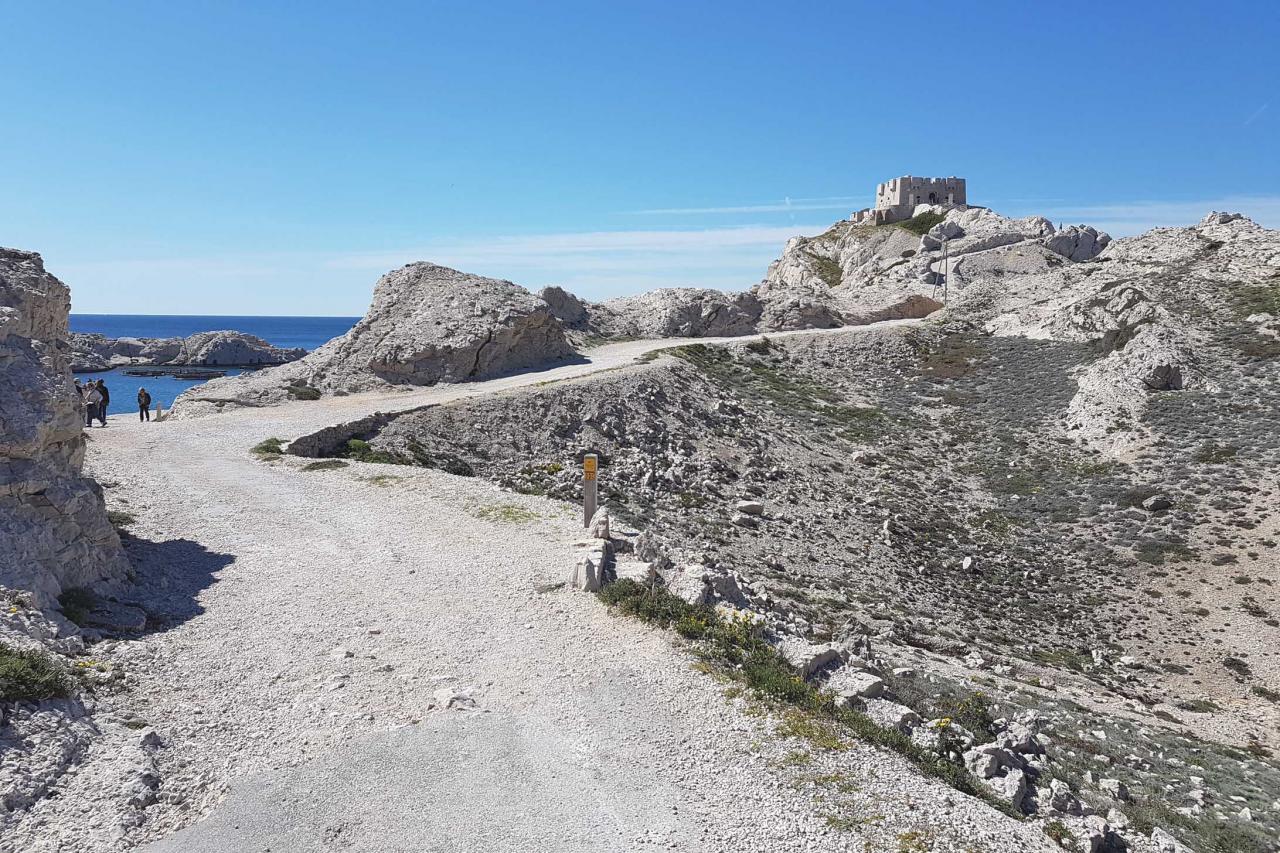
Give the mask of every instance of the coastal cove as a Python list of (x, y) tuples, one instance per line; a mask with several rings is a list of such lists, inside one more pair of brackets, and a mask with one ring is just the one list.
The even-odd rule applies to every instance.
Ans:
[[(70, 331), (103, 335), (108, 338), (160, 338), (185, 337), (202, 332), (222, 330), (233, 330), (257, 336), (278, 347), (312, 350), (349, 330), (360, 318), (338, 317), (226, 316), (73, 314), (69, 318)], [(202, 383), (198, 380), (182, 379), (171, 376), (131, 376), (126, 374), (127, 367), (103, 371), (75, 373), (81, 381), (103, 379), (112, 395), (111, 412), (132, 411), (139, 388), (146, 388), (154, 403), (167, 409), (181, 392)], [(227, 375), (237, 375), (244, 371), (237, 368), (224, 368)]]

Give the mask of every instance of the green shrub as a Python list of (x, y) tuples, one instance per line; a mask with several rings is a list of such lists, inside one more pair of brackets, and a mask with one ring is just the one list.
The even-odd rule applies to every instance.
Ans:
[(251, 453), (260, 456), (267, 456), (280, 455), (284, 453), (282, 439), (272, 437), (262, 441), (251, 449)]
[(285, 389), (293, 399), (312, 401), (320, 399), (322, 393), (317, 389), (304, 383), (285, 385)]
[(309, 463), (303, 466), (302, 471), (317, 471), (330, 470), (348, 467), (348, 463), (338, 459), (326, 459)]
[(834, 289), (842, 284), (843, 273), (839, 263), (833, 259), (805, 250), (805, 254), (808, 258), (815, 272), (827, 286)]
[(70, 690), (70, 680), (61, 666), (48, 655), (36, 651), (22, 650), (0, 643), (0, 702), (29, 701), (36, 702), (66, 696)]
[(86, 587), (72, 587), (62, 591), (58, 598), (59, 603), (64, 615), (69, 621), (82, 626), (86, 623), (91, 612), (97, 604), (97, 595)]
[(931, 229), (945, 220), (945, 215), (931, 212), (925, 212), (903, 221), (892, 224), (918, 235), (923, 235)]
[(129, 512), (118, 510), (108, 510), (107, 515), (108, 521), (116, 528), (118, 532), (123, 532), (123, 528), (136, 522), (136, 518)]
[(1238, 448), (1231, 445), (1218, 445), (1208, 441), (1200, 447), (1193, 455), (1194, 461), (1205, 463), (1218, 463), (1225, 462), (1235, 457), (1238, 452)]
[(411, 459), (391, 452), (374, 449), (368, 441), (353, 438), (348, 440), (344, 449), (339, 455), (344, 458), (367, 463), (410, 465), (415, 464)]

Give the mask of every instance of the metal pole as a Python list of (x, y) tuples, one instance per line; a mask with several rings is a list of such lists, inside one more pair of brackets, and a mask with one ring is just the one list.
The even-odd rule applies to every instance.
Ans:
[(584, 501), (583, 508), (584, 512), (583, 523), (584, 528), (589, 527), (597, 508), (597, 479), (598, 459), (597, 454), (585, 454), (583, 461), (583, 481)]
[(944, 251), (943, 266), (944, 271), (943, 276), (943, 286), (944, 306), (947, 305), (949, 289), (949, 240), (943, 240), (943, 247)]

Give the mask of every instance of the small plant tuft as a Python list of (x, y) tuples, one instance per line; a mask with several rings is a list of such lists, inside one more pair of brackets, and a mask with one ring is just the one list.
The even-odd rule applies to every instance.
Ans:
[(0, 643), (0, 702), (11, 702), (24, 701), (37, 702), (66, 696), (70, 691), (71, 683), (65, 671), (53, 658), (39, 651), (17, 649), (6, 644)]

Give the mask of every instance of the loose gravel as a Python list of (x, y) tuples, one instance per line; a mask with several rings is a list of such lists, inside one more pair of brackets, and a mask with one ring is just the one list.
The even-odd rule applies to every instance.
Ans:
[[(431, 470), (352, 463), (328, 470), (306, 470), (307, 459), (255, 457), (249, 449), (271, 435), (286, 439), (380, 409), (405, 408), (628, 364), (638, 353), (680, 342), (648, 341), (604, 347), (590, 364), (466, 385), (300, 402), (197, 419), (140, 424), (122, 415), (92, 434), (88, 469), (107, 486), (108, 505), (134, 515), (129, 543), (152, 622), (138, 639), (99, 644), (97, 656), (124, 673), (123, 689), (97, 698), (98, 739), (56, 792), (33, 807), (0, 847), (34, 853), (138, 849), (195, 851), (290, 850), (871, 850), (1000, 851), (1056, 849), (1041, 832), (915, 773), (901, 758), (856, 743), (834, 750), (777, 734), (778, 717), (718, 683), (667, 635), (610, 613), (595, 597), (565, 589), (571, 541), (580, 534), (575, 507)], [(131, 807), (111, 768), (121, 745), (146, 737), (159, 782), (154, 804)]]

